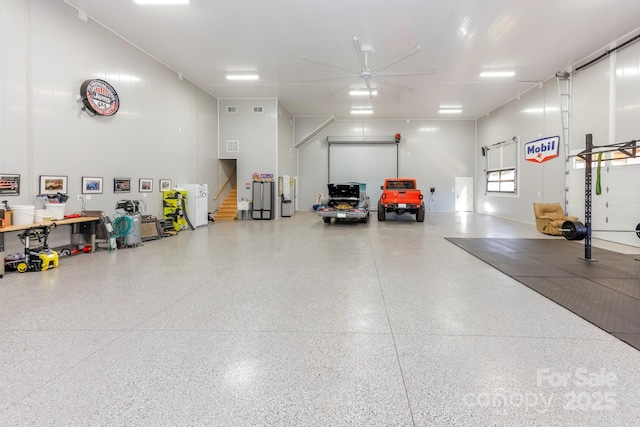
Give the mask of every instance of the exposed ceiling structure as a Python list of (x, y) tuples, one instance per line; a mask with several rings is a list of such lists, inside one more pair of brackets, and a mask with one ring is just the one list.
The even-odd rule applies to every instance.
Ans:
[[(399, 0), (392, 1), (372, 0), (270, 0), (192, 0), (186, 5), (140, 5), (131, 0), (60, 0), (76, 8), (148, 53), (203, 89), (220, 98), (278, 98), (295, 115), (331, 115), (339, 119), (354, 118), (350, 110), (372, 108), (371, 119), (476, 119), (572, 65), (588, 59), (614, 41), (636, 33), (640, 20), (640, 2), (636, 0)], [(256, 73), (259, 81), (230, 81), (225, 78), (230, 73)], [(481, 71), (514, 71), (513, 77), (480, 77)], [(441, 114), (442, 107), (459, 107), (463, 112), (456, 114)], [(349, 95), (352, 89), (366, 89), (365, 97)], [(379, 68), (376, 78), (369, 79), (366, 73)]]

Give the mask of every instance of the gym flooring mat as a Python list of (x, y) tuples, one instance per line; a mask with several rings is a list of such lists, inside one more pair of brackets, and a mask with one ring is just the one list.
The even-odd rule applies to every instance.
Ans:
[(640, 263), (638, 255), (625, 255), (603, 249), (592, 247), (592, 259), (598, 262), (584, 260), (584, 246), (571, 241), (546, 239), (464, 238), (445, 238), (451, 242), (492, 266), (639, 350), (640, 350)]

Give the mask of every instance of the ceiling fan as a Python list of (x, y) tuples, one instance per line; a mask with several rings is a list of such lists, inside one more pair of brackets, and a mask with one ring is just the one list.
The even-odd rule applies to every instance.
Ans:
[(361, 79), (366, 87), (370, 97), (373, 97), (375, 88), (371, 84), (372, 80), (401, 90), (410, 91), (415, 90), (408, 86), (388, 80), (387, 77), (433, 74), (438, 70), (435, 69), (422, 71), (408, 72), (384, 72), (385, 69), (419, 52), (422, 46), (418, 45), (389, 62), (374, 68), (369, 68), (369, 54), (373, 52), (372, 46), (361, 46), (357, 37), (353, 37), (353, 43), (361, 68), (358, 72), (344, 67), (330, 64), (309, 58), (303, 55), (302, 59), (308, 62), (339, 70), (348, 72), (350, 74), (342, 75), (338, 75), (309, 79), (305, 81), (315, 81), (342, 78), (352, 78), (352, 81), (340, 88), (332, 92), (336, 92), (351, 85)]

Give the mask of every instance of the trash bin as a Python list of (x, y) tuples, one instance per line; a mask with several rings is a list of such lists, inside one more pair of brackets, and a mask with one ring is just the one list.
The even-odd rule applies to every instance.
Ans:
[(281, 216), (284, 217), (291, 217), (293, 213), (293, 204), (291, 200), (283, 199), (282, 198), (281, 209)]
[(250, 212), (251, 208), (250, 206), (250, 202), (245, 200), (243, 200), (237, 203), (238, 219), (241, 220), (246, 220), (250, 219)]

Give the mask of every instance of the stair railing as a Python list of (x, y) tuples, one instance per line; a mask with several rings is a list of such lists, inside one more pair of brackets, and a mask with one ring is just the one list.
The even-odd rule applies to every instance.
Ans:
[(236, 171), (236, 167), (235, 166), (233, 170), (231, 173), (220, 187), (213, 197), (213, 200), (216, 200), (219, 196), (222, 191), (225, 187), (230, 181), (233, 176), (235, 176)]

